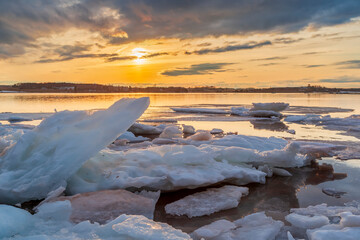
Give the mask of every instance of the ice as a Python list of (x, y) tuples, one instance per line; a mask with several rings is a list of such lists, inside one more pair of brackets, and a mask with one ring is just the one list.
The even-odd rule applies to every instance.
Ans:
[(325, 216), (319, 215), (321, 216), (307, 216), (301, 215), (294, 213), (292, 213), (286, 216), (286, 220), (289, 222), (294, 226), (299, 228), (310, 229), (318, 228), (323, 226), (329, 224), (329, 219)]
[(217, 128), (213, 128), (210, 132), (212, 134), (221, 134), (225, 132), (221, 129)]
[(338, 191), (333, 188), (323, 188), (322, 191), (324, 193), (327, 195), (332, 196), (338, 198), (339, 198), (343, 195), (347, 193), (346, 192)]
[(182, 136), (182, 132), (179, 128), (178, 126), (167, 126), (167, 128), (166, 126), (162, 132), (159, 137), (162, 138), (178, 138)]
[(273, 117), (277, 118), (281, 118), (283, 115), (280, 113), (275, 111), (267, 110), (253, 110), (248, 112), (248, 115), (252, 117), (263, 118), (273, 118)]
[(127, 130), (137, 135), (158, 135), (164, 130), (157, 127), (149, 125), (137, 123), (135, 123)]
[(285, 147), (288, 143), (288, 141), (284, 139), (280, 138), (270, 137), (271, 138), (261, 137), (252, 136), (238, 135), (229, 135), (222, 138), (213, 140), (212, 145), (225, 146), (229, 146), (229, 147), (233, 146), (257, 150), (260, 151), (267, 151), (277, 149), (281, 149)]
[(79, 111), (70, 112), (68, 111), (59, 112), (41, 122), (41, 124), (33, 130), (22, 135), (15, 145), (8, 150), (5, 155), (1, 157), (0, 162), (1, 167), (0, 172), (0, 203), (14, 204), (34, 199), (41, 199), (46, 197), (48, 193), (62, 186), (66, 187), (66, 180), (71, 176), (90, 158), (111, 143), (133, 123), (137, 118), (141, 116), (149, 104), (149, 98), (140, 98), (138, 99), (123, 99), (113, 104), (109, 109), (95, 112)]
[(352, 212), (353, 214), (360, 215), (360, 208), (353, 206), (329, 206), (325, 203), (322, 204), (314, 206), (309, 206), (306, 208), (294, 208), (290, 210), (292, 213), (296, 213), (296, 214), (313, 216), (314, 215), (321, 215), (329, 217), (338, 215), (342, 212)]
[(252, 110), (250, 111), (261, 110), (265, 110), (279, 112), (286, 110), (289, 106), (289, 104), (288, 103), (278, 102), (275, 102), (271, 103), (253, 103), (253, 108), (249, 110)]
[(69, 201), (47, 203), (42, 206), (37, 214), (33, 215), (21, 209), (6, 205), (0, 205), (0, 218), (7, 221), (0, 221), (0, 235), (1, 239), (30, 239), (81, 240), (103, 240), (124, 239), (141, 240), (145, 239), (152, 240), (191, 240), (190, 236), (183, 232), (175, 229), (168, 224), (155, 222), (141, 215), (121, 215), (112, 221), (104, 225), (87, 221), (82, 222), (78, 224), (74, 224), (68, 221), (71, 214), (71, 205)]
[(140, 142), (150, 140), (149, 138), (140, 136), (135, 136), (132, 132), (126, 131), (126, 132), (120, 135), (117, 139), (118, 140), (125, 139), (129, 141), (130, 142)]
[(251, 239), (262, 240), (269, 240), (273, 239), (277, 236), (284, 224), (280, 221), (276, 221), (271, 218), (266, 216), (264, 212), (259, 212), (247, 216), (241, 219), (237, 220), (232, 223), (228, 221), (224, 220), (220, 220), (211, 224), (202, 227), (194, 231), (191, 235), (195, 240), (205, 239), (218, 240), (247, 240)]
[(308, 122), (306, 123), (318, 122), (320, 120), (321, 116), (322, 115), (307, 114), (309, 115), (290, 115), (285, 118), (284, 121), (291, 122)]
[(184, 215), (188, 216), (189, 218), (207, 215), (223, 210), (237, 207), (240, 201), (241, 197), (248, 194), (248, 188), (244, 187), (240, 187), (228, 185), (220, 188), (210, 188), (205, 191), (196, 193), (185, 197), (179, 200), (169, 204), (165, 205), (165, 210), (167, 214), (175, 215), (179, 216)]
[[(79, 194), (72, 196), (64, 196), (52, 199), (53, 202), (60, 201), (65, 201), (67, 200), (71, 202), (72, 212), (70, 220), (75, 223), (77, 223), (88, 220), (92, 222), (96, 222), (103, 224), (111, 220), (113, 220), (121, 214), (134, 215), (143, 215), (152, 220), (157, 198), (156, 196), (148, 197), (151, 194), (143, 194), (139, 195), (125, 190), (117, 189), (119, 190), (108, 190), (93, 192)], [(160, 191), (156, 194), (159, 195)]]
[(54, 114), (52, 113), (0, 113), (0, 119), (1, 121), (18, 122), (25, 121), (40, 120), (48, 117)]
[(193, 135), (192, 135), (187, 138), (188, 140), (199, 141), (210, 141), (212, 138), (212, 136), (210, 132), (208, 131), (198, 131)]
[(194, 113), (211, 114), (228, 114), (229, 112), (225, 110), (218, 109), (202, 108), (186, 108), (172, 107), (171, 109), (176, 112), (189, 113)]
[(265, 174), (243, 163), (238, 163), (230, 164), (224, 159), (215, 159), (214, 151), (210, 153), (206, 146), (212, 148), (208, 144), (204, 147), (197, 147), (189, 145), (164, 145), (162, 146), (152, 146), (146, 149), (137, 149), (124, 152), (113, 151), (108, 149), (103, 150), (84, 164), (82, 168), (73, 176), (69, 179), (67, 191), (72, 194), (106, 189), (123, 188), (143, 188), (165, 190), (174, 190), (186, 188), (194, 188), (202, 186), (207, 186), (216, 183), (226, 181), (232, 182), (238, 184), (246, 184), (252, 182), (257, 182), (264, 183), (265, 179)]
[(183, 129), (183, 133), (186, 134), (194, 134), (195, 132), (195, 128), (193, 126), (189, 125), (182, 124), (184, 125), (182, 125)]
[(284, 169), (278, 168), (272, 168), (273, 174), (276, 175), (286, 177), (291, 177), (292, 175), (291, 173)]
[(194, 239), (202, 239), (200, 238), (209, 239), (213, 239), (218, 236), (225, 232), (227, 232), (231, 230), (236, 228), (236, 226), (234, 223), (224, 219), (221, 219), (210, 224), (202, 227), (194, 231), (191, 235)]
[(232, 115), (245, 116), (249, 116), (248, 113), (249, 109), (242, 107), (232, 107), (231, 109), (231, 113)]

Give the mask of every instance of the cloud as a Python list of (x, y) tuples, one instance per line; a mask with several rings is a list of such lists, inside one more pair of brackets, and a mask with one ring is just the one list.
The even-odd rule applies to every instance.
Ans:
[(228, 70), (222, 68), (224, 67), (231, 64), (232, 63), (202, 63), (204, 64), (199, 64), (191, 65), (190, 67), (173, 69), (174, 70), (167, 70), (161, 73), (162, 75), (169, 76), (194, 75), (197, 75), (212, 74), (215, 72), (224, 72)]
[(187, 52), (185, 53), (189, 55), (192, 54), (202, 55), (212, 53), (220, 53), (233, 51), (251, 49), (258, 48), (264, 46), (273, 44), (269, 41), (263, 41), (261, 42), (250, 42), (242, 44), (233, 45), (229, 45), (221, 47), (213, 48), (205, 48), (191, 52)]
[(341, 67), (339, 68), (348, 69), (360, 69), (360, 60), (347, 60), (349, 61), (344, 61), (335, 63), (334, 65), (337, 65)]
[(253, 61), (266, 61), (277, 60), (281, 60), (288, 59), (288, 57), (280, 56), (282, 57), (278, 56), (276, 57), (262, 58), (254, 59), (250, 60)]
[(341, 77), (330, 79), (323, 79), (319, 80), (319, 82), (324, 83), (360, 83), (360, 78), (353, 77), (347, 76), (343, 76)]
[(65, 45), (56, 47), (51, 53), (53, 57), (51, 58), (44, 56), (39, 60), (35, 61), (35, 63), (49, 63), (60, 62), (69, 61), (74, 59), (85, 58), (110, 58), (118, 56), (116, 55), (118, 54), (98, 53), (96, 54), (87, 52), (91, 50), (92, 45), (86, 45), (78, 43), (75, 45)]
[(110, 57), (105, 60), (108, 62), (119, 61), (130, 60), (134, 60), (138, 58), (137, 56), (113, 56), (115, 57)]
[[(149, 58), (157, 57), (160, 56), (169, 55), (172, 53), (166, 52), (156, 52), (158, 53), (153, 53), (147, 54), (141, 57), (142, 59)], [(173, 53), (171, 54), (175, 54), (177, 53)]]
[(303, 67), (308, 68), (315, 68), (325, 66), (327, 65), (319, 64), (315, 64), (313, 65), (302, 65)]
[[(24, 53), (28, 47), (36, 47), (36, 39), (49, 37), (53, 34), (66, 32), (70, 29), (80, 29), (99, 34), (109, 44), (120, 44), (133, 41), (141, 41), (149, 39), (174, 38), (195, 38), (209, 36), (234, 35), (240, 34), (245, 35), (256, 33), (268, 33), (272, 32), (281, 33), (296, 32), (309, 26), (319, 27), (336, 25), (347, 22), (360, 15), (360, 0), (291, 0), (258, 1), (248, 0), (199, 0), (195, 1), (173, 0), (153, 0), (141, 1), (125, 0), (121, 1), (113, 0), (79, 0), (75, 1), (65, 0), (38, 0), (34, 1), (14, 0), (9, 1), (0, 0), (0, 58), (7, 58), (18, 56)], [(284, 43), (289, 43), (297, 39), (277, 39)], [(13, 51), (15, 45), (18, 51)]]

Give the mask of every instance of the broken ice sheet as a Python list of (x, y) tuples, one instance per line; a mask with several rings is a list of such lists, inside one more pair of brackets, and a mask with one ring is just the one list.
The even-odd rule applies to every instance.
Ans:
[(45, 198), (49, 192), (62, 186), (66, 187), (66, 180), (76, 172), (88, 159), (115, 140), (121, 133), (125, 132), (134, 121), (139, 118), (149, 105), (149, 98), (140, 98), (138, 99), (123, 99), (115, 103), (108, 109), (92, 113), (85, 111), (65, 111), (57, 113), (46, 119), (38, 126), (34, 130), (29, 131), (22, 135), (15, 145), (8, 150), (4, 156), (0, 157), (0, 203), (14, 204), (30, 200)]
[(228, 185), (220, 188), (210, 188), (205, 191), (193, 194), (174, 202), (169, 204), (165, 206), (166, 213), (179, 216), (184, 215), (188, 216), (189, 218), (212, 214), (219, 211), (237, 207), (239, 203), (242, 196), (246, 196), (248, 193), (248, 188), (244, 187), (240, 187)]

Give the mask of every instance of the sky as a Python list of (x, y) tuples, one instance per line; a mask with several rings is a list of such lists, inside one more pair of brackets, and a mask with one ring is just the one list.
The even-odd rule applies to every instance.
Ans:
[(11, 84), (22, 82), (68, 82), (142, 86), (183, 86), (187, 87), (206, 86), (243, 88), (284, 87), (314, 85), (329, 87), (360, 87), (360, 0), (354, 0), (142, 0), (105, 0), (101, 1), (89, 0), (0, 0), (0, 85)]

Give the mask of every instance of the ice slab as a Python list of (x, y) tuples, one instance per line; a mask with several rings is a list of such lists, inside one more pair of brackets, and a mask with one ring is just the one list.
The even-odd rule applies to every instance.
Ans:
[(5, 155), (0, 158), (0, 203), (14, 204), (30, 200), (45, 198), (49, 192), (62, 186), (66, 187), (66, 180), (71, 176), (90, 158), (115, 140), (121, 133), (125, 132), (134, 121), (139, 118), (149, 105), (149, 98), (141, 98), (137, 99), (122, 99), (112, 105), (109, 109), (94, 112), (80, 111), (65, 111), (57, 113), (41, 122), (41, 124), (33, 130), (24, 133), (14, 146), (7, 151)]
[(157, 199), (160, 195), (160, 192), (156, 192), (158, 196), (155, 199), (143, 196), (124, 190), (118, 189), (120, 190), (108, 190), (93, 192), (79, 194), (72, 196), (63, 196), (51, 200), (52, 202), (61, 201), (65, 201), (67, 200), (71, 202), (72, 212), (70, 219), (72, 222), (77, 223), (88, 220), (92, 222), (96, 222), (103, 224), (111, 220), (113, 220), (122, 214), (133, 215), (142, 215), (150, 219), (153, 219), (153, 215)]
[(140, 136), (135, 136), (132, 132), (126, 131), (126, 132), (120, 135), (117, 139), (118, 140), (125, 139), (129, 141), (130, 142), (141, 142), (145, 141), (150, 140), (149, 138)]
[(197, 131), (195, 134), (188, 137), (187, 140), (198, 141), (210, 141), (212, 138), (212, 136), (210, 132), (208, 131)]
[(54, 114), (55, 113), (0, 113), (0, 120), (4, 121), (15, 122), (29, 121), (36, 120), (40, 120), (48, 117)]
[(162, 131), (164, 129), (157, 128), (159, 127), (144, 124), (136, 123), (134, 123), (128, 130), (128, 131), (138, 135), (159, 135)]
[(251, 111), (260, 110), (265, 110), (279, 112), (286, 110), (289, 106), (289, 104), (288, 103), (280, 102), (274, 102), (272, 103), (253, 103), (253, 107), (249, 110)]
[(42, 206), (37, 214), (32, 215), (24, 210), (15, 208), (7, 205), (0, 205), (0, 218), (8, 221), (0, 221), (0, 237), (5, 240), (10, 239), (36, 239), (87, 240), (91, 239), (102, 240), (124, 239), (141, 240), (145, 239), (154, 240), (191, 240), (190, 236), (182, 231), (175, 229), (168, 224), (155, 222), (141, 215), (121, 215), (112, 221), (102, 225), (86, 221), (76, 224), (74, 224), (68, 221), (71, 213), (71, 205), (69, 201), (47, 203)]
[(108, 149), (103, 150), (84, 164), (82, 168), (74, 175), (69, 179), (67, 191), (72, 194), (106, 189), (123, 188), (144, 188), (160, 190), (174, 190), (188, 188), (196, 188), (202, 186), (207, 186), (218, 182), (229, 181), (238, 184), (246, 184), (252, 182), (265, 183), (265, 174), (243, 163), (237, 163), (231, 164), (223, 159), (215, 159), (215, 155), (206, 148), (187, 145), (165, 145), (161, 146), (152, 146), (146, 149), (137, 149), (124, 152), (113, 151)]
[(275, 111), (267, 110), (251, 110), (253, 111), (249, 111), (248, 114), (249, 116), (259, 118), (281, 118), (283, 115), (280, 113)]
[(220, 188), (210, 188), (205, 191), (193, 194), (185, 197), (179, 200), (169, 204), (165, 205), (165, 210), (167, 214), (175, 215), (179, 216), (184, 215), (188, 216), (189, 218), (207, 215), (223, 210), (237, 207), (240, 201), (241, 197), (248, 194), (248, 187), (240, 187), (228, 185)]
[(159, 137), (162, 138), (177, 138), (181, 137), (183, 132), (180, 130), (178, 126), (167, 126), (167, 128), (166, 126), (162, 132)]
[(225, 110), (219, 109), (201, 108), (180, 108), (176, 107), (175, 109), (173, 106), (172, 110), (176, 112), (189, 113), (194, 113), (211, 114), (228, 114), (229, 112)]
[(195, 132), (195, 128), (193, 126), (189, 125), (182, 124), (184, 125), (182, 125), (183, 129), (183, 133), (186, 134), (194, 134)]
[[(259, 212), (247, 216), (241, 219), (231, 222), (224, 220), (220, 220), (208, 225), (202, 227), (194, 231), (191, 235), (194, 240), (206, 239), (221, 240), (247, 240), (251, 239), (262, 240), (268, 240), (273, 239), (277, 236), (284, 224), (280, 221), (276, 221), (271, 218), (266, 216), (264, 212)], [(206, 236), (210, 236), (209, 238)]]
[(286, 220), (292, 224), (294, 226), (300, 228), (309, 229), (318, 228), (323, 226), (329, 224), (329, 220), (328, 217), (322, 215), (318, 216), (309, 216), (301, 215), (294, 213), (292, 213), (286, 216)]

